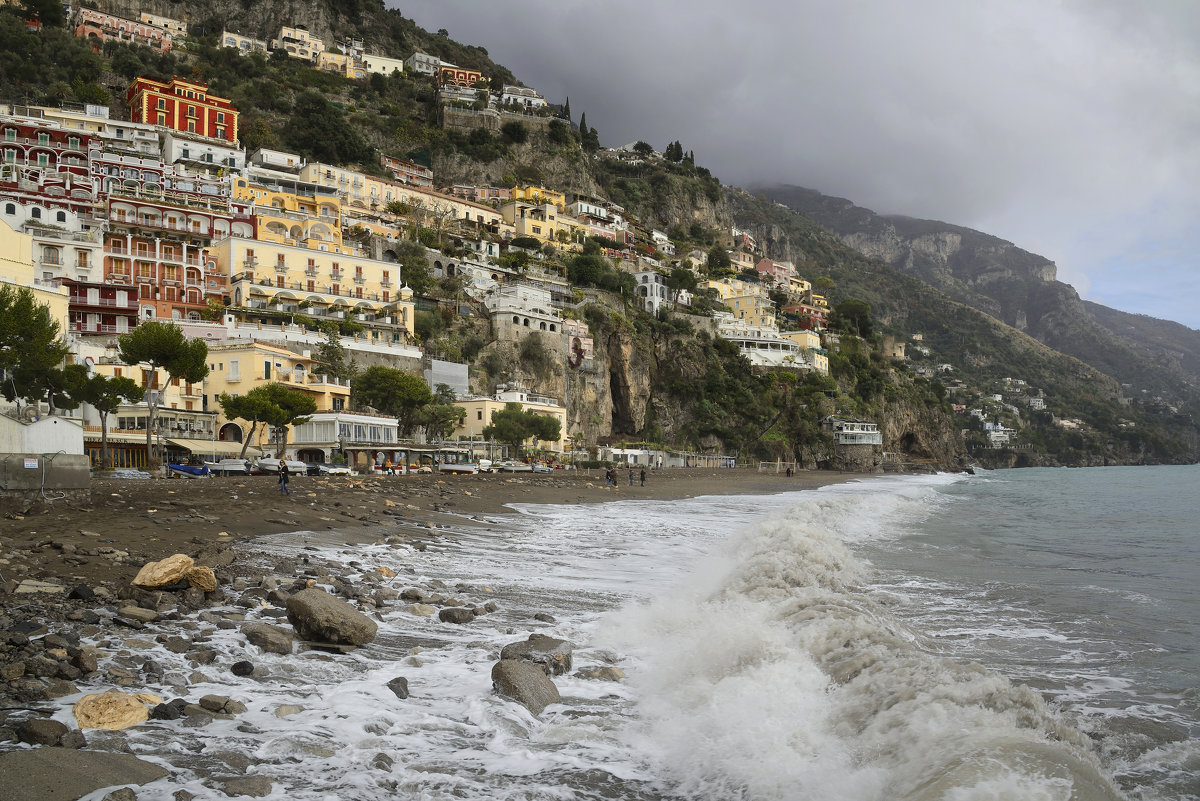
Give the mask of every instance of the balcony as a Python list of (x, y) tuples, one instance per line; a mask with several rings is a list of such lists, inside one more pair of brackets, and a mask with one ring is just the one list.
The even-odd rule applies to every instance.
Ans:
[(353, 283), (361, 285), (365, 283), (365, 277), (361, 274), (356, 274), (353, 278)]
[(314, 277), (318, 275), (318, 269), (314, 266), (310, 266), (305, 269), (305, 275)]
[(393, 283), (391, 279), (386, 277), (381, 279), (380, 284), (382, 287), (387, 288), (393, 286)]
[(75, 321), (70, 324), (70, 330), (79, 333), (100, 333), (104, 334), (121, 333), (128, 333), (132, 328), (128, 326), (122, 328), (115, 325), (91, 324), (80, 321)]
[(277, 274), (285, 274), (289, 271), (286, 263), (282, 262), (277, 262), (274, 269)]
[(245, 257), (242, 262), (242, 266), (247, 270), (253, 271), (253, 270), (257, 265), (257, 257)]

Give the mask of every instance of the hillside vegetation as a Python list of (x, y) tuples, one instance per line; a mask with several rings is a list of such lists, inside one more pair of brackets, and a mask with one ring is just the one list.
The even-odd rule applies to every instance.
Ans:
[[(806, 280), (823, 282), (832, 307), (857, 299), (869, 305), (868, 319), (832, 318), (841, 340), (830, 352), (830, 375), (751, 368), (733, 345), (711, 334), (704, 302), (655, 317), (634, 308), (630, 277), (593, 244), (578, 256), (550, 247), (533, 255), (505, 247), (500, 264), (560, 273), (601, 301), (581, 306), (596, 341), (600, 402), (567, 418), (590, 442), (635, 440), (762, 459), (796, 460), (808, 465), (838, 466), (838, 454), (819, 423), (828, 414), (867, 416), (881, 421), (885, 450), (912, 464), (962, 466), (965, 446), (959, 429), (978, 429), (978, 420), (954, 413), (952, 403), (975, 406), (1005, 378), (1019, 379), (1045, 393), (1048, 409), (1014, 416), (1000, 408), (988, 414), (1020, 427), (1027, 450), (1019, 456), (975, 452), (975, 460), (1006, 459), (1013, 463), (1082, 464), (1194, 461), (1200, 452), (1192, 407), (1125, 393), (1114, 375), (1057, 350), (1005, 323), (1002, 310), (977, 308), (984, 296), (959, 279), (931, 283), (868, 257), (794, 209), (724, 186), (675, 141), (637, 161), (613, 157), (599, 146), (599, 132), (567, 108), (548, 110), (564, 116), (532, 131), (508, 125), (498, 131), (442, 127), (434, 85), (424, 76), (395, 75), (358, 81), (319, 71), (280, 52), (247, 56), (216, 46), (221, 24), (242, 23), (264, 39), (285, 20), (260, 4), (215, 1), (190, 4), (193, 38), (171, 55), (111, 42), (97, 55), (64, 31), (52, 28), (30, 35), (11, 9), (0, 10), (0, 95), (12, 101), (108, 103), (115, 117), (128, 117), (121, 98), (131, 77), (185, 75), (208, 83), (213, 94), (230, 97), (242, 113), (242, 145), (290, 150), (310, 158), (377, 172), (377, 151), (433, 166), (436, 183), (533, 184), (608, 198), (648, 225), (669, 232), (678, 253), (719, 248), (732, 224), (754, 233), (767, 258), (791, 261)], [(486, 73), (494, 85), (518, 81), (509, 71), (491, 61), (485, 49), (457, 44), (445, 32), (431, 34), (375, 1), (291, 3), (291, 10), (306, 9), (310, 29), (320, 36), (357, 35), (384, 55), (405, 56), (416, 48)], [(421, 311), (417, 328), (431, 351), (472, 363), (473, 374), (492, 387), (503, 379), (520, 379), (546, 391), (566, 390), (561, 354), (503, 350), (479, 319)], [(904, 361), (886, 358), (880, 348), (884, 335), (908, 342), (919, 333), (932, 355)], [(462, 289), (453, 280), (427, 281), (429, 298), (453, 298)], [(453, 240), (416, 227), (411, 236), (453, 252)], [(952, 364), (953, 372), (930, 379), (914, 371), (923, 364)], [(1078, 418), (1083, 427), (1069, 432), (1055, 425), (1055, 418)], [(177, 11), (174, 3), (138, 4), (164, 15)], [(129, 3), (98, 3), (118, 13)]]

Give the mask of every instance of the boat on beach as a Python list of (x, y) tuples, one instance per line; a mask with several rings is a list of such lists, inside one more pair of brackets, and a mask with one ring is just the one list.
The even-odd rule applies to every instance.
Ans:
[(168, 464), (168, 471), (171, 476), (191, 479), (211, 476), (212, 472), (206, 464), (197, 465), (187, 464)]
[(218, 461), (205, 461), (204, 465), (209, 468), (210, 472), (217, 475), (249, 475), (251, 462), (249, 460), (234, 458), (225, 458)]
[(442, 463), (439, 467), (439, 472), (461, 474), (476, 474), (480, 472), (480, 466), (476, 463)]

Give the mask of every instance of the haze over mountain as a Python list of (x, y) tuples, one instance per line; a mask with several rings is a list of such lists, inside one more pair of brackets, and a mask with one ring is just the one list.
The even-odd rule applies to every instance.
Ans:
[(755, 0), (732, 7), (711, 2), (587, 3), (576, 0), (533, 0), (515, 5), (411, 0), (388, 3), (430, 30), (447, 29), (452, 39), (486, 46), (492, 56), (555, 101), (570, 97), (576, 116), (584, 110), (608, 147), (642, 139), (659, 148), (679, 138), (725, 183), (740, 185), (779, 181), (813, 187), (885, 213), (946, 220), (998, 235), (1057, 263), (1058, 277), (1091, 301), (1200, 328), (1200, 230), (1192, 224), (1200, 215), (1200, 138), (1200, 50), (1200, 5), (1167, 1), (1139, 6), (1078, 0), (1049, 4), (1026, 0), (991, 5), (932, 0), (901, 4)]

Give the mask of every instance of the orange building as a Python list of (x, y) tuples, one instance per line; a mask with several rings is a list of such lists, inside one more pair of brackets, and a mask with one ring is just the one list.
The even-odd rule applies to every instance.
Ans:
[(177, 131), (223, 140), (234, 144), (238, 138), (237, 111), (228, 99), (208, 94), (206, 85), (174, 77), (168, 84), (139, 76), (129, 87), (126, 98), (132, 121), (168, 127)]

